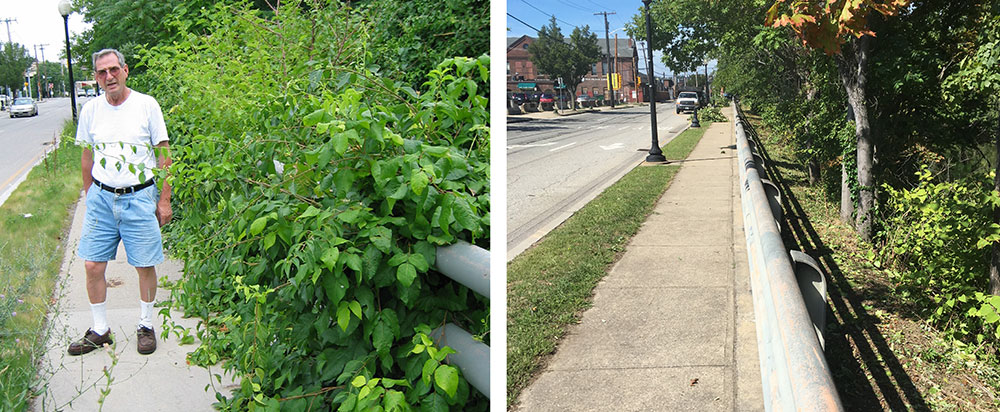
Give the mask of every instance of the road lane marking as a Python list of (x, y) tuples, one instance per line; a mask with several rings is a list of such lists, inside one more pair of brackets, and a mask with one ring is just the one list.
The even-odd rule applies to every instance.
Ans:
[(573, 142), (568, 144), (555, 148), (549, 150), (550, 152), (554, 152), (559, 150), (573, 145), (577, 143), (578, 142)]
[(555, 144), (555, 142), (551, 142), (549, 143), (527, 144), (520, 145), (518, 144), (512, 145), (508, 145), (507, 148), (508, 150), (518, 148), (522, 148), (541, 147), (550, 146)]
[(620, 143), (615, 143), (611, 145), (607, 146), (605, 146), (601, 145), (600, 147), (604, 150), (609, 151), (607, 150), (612, 150), (624, 148), (624, 144), (619, 142)]

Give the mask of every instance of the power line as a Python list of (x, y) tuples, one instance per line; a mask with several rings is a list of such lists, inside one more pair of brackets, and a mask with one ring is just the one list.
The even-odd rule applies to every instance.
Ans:
[(536, 28), (521, 20), (514, 16), (509, 13), (505, 13), (508, 14), (506, 15), (512, 18), (530, 28), (536, 31), (536, 32), (540, 32), (540, 30)]
[(591, 9), (587, 9), (579, 6), (573, 3), (565, 1), (566, 0), (556, 0), (563, 4), (567, 6), (575, 8), (575, 9), (587, 12), (592, 12), (595, 10)]
[(554, 15), (544, 11), (533, 5), (524, 0), (521, 0), (523, 3), (548, 16), (555, 18), (556, 20), (564, 23), (575, 28), (579, 28), (579, 27), (563, 20), (554, 17), (556, 16)]

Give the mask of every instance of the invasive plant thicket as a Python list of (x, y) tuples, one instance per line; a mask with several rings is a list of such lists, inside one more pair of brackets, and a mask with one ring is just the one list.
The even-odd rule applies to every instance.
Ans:
[(989, 279), (982, 274), (987, 273), (989, 246), (1000, 239), (1000, 227), (991, 221), (993, 207), (1000, 206), (1000, 196), (993, 188), (993, 176), (980, 175), (949, 182), (936, 182), (931, 172), (926, 168), (918, 173), (919, 184), (909, 189), (897, 189), (884, 185), (889, 197), (884, 233), (886, 245), (880, 258), (892, 263), (895, 268), (890, 270), (901, 298), (918, 304), (926, 313), (927, 318), (956, 336), (990, 351), (1000, 339), (1000, 296), (984, 294)]
[[(188, 358), (197, 365), (221, 362), (242, 381), (239, 390), (222, 403), (229, 409), (301, 410), (334, 407), (343, 410), (406, 410), (411, 407), (432, 410), (482, 410), (488, 407), (485, 397), (469, 387), (456, 368), (441, 362), (451, 349), (438, 347), (426, 337), (432, 328), (451, 321), (480, 336), (487, 335), (488, 301), (434, 271), (435, 247), (463, 240), (486, 247), (489, 240), (489, 198), (488, 57), (446, 59), (429, 72), (419, 92), (380, 72), (378, 55), (372, 53), (367, 22), (378, 17), (333, 4), (290, 2), (265, 18), (243, 7), (219, 5), (203, 11), (199, 25), (211, 21), (209, 35), (189, 33), (173, 44), (154, 47), (142, 57), (148, 68), (134, 86), (159, 98), (167, 119), (175, 161), (171, 170), (177, 219), (167, 237), (171, 251), (184, 261), (185, 276), (173, 297), (173, 304), (204, 320), (196, 332), (201, 344)], [(176, 20), (170, 22), (183, 34), (192, 22)]]

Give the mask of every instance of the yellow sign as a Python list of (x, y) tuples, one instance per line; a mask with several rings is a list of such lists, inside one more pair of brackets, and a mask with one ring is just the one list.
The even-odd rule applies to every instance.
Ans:
[(610, 73), (607, 78), (607, 84), (608, 88), (613, 90), (617, 90), (621, 89), (621, 75), (618, 73)]

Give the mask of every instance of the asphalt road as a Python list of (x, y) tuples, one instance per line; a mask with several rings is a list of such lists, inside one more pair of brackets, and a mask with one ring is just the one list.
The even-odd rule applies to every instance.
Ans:
[[(52, 148), (52, 143), (62, 128), (64, 121), (72, 117), (70, 98), (48, 98), (38, 104), (39, 114), (33, 117), (10, 118), (7, 111), (0, 112), (0, 205), (4, 202), (19, 182), (25, 177), (32, 167), (39, 162), (45, 152)], [(78, 98), (77, 103), (81, 104), (88, 98)]]
[[(534, 119), (525, 122), (507, 123), (507, 234), (508, 260), (512, 259), (558, 225), (645, 159), (651, 142), (649, 107), (644, 106), (548, 119)], [(658, 139), (661, 146), (686, 128), (688, 115), (675, 115), (673, 104), (657, 104)]]

